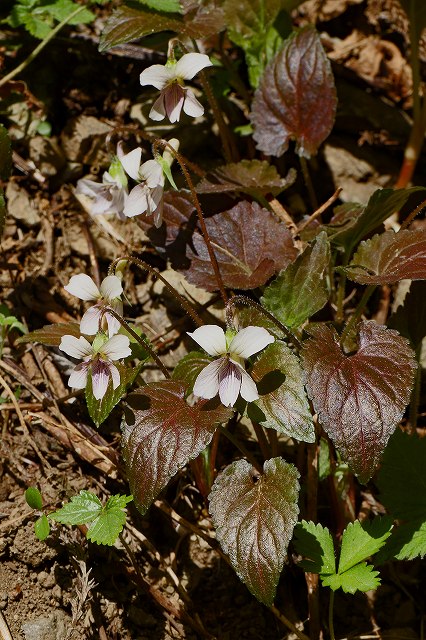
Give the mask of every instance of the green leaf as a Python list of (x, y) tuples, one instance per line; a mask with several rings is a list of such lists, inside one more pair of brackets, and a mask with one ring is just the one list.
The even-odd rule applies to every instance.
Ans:
[(38, 342), (45, 345), (58, 347), (64, 335), (72, 335), (76, 337), (80, 337), (80, 325), (77, 323), (71, 322), (69, 323), (61, 323), (49, 325), (46, 325), (41, 329), (36, 330), (18, 338), (15, 342), (18, 344), (30, 342)]
[(295, 328), (301, 325), (311, 316), (322, 308), (326, 303), (329, 297), (327, 282), (327, 277), (330, 260), (330, 248), (326, 232), (321, 232), (317, 237), (312, 245), (307, 247), (303, 253), (294, 262), (281, 271), (277, 277), (265, 290), (262, 299), (262, 304), (281, 322), (288, 327)]
[[(53, 17), (57, 22), (61, 22), (67, 18), (72, 13), (78, 9), (79, 5), (71, 0), (57, 0), (52, 4), (44, 7), (44, 11)], [(86, 24), (92, 22), (96, 17), (94, 13), (88, 9), (81, 6), (81, 11), (68, 21), (68, 24), (72, 25), (81, 24)]]
[(131, 367), (123, 365), (115, 361), (115, 365), (119, 371), (120, 375), (120, 385), (114, 390), (111, 377), (109, 380), (107, 391), (103, 397), (99, 401), (94, 397), (92, 389), (92, 378), (90, 374), (88, 377), (88, 382), (85, 389), (85, 394), (88, 411), (91, 418), (97, 427), (105, 421), (112, 410), (126, 393), (128, 388), (134, 381), (144, 363), (140, 363), (135, 367)]
[(0, 186), (0, 240), (3, 233), (6, 221), (7, 212), (3, 189)]
[(42, 497), (40, 491), (35, 487), (28, 487), (25, 492), (25, 499), (27, 503), (30, 507), (34, 509), (41, 510), (42, 508)]
[(45, 514), (42, 514), (36, 521), (34, 524), (34, 528), (36, 537), (41, 541), (46, 539), (50, 532), (50, 525), (48, 519)]
[(79, 494), (72, 497), (69, 503), (65, 504), (62, 508), (48, 515), (48, 518), (64, 524), (77, 525), (90, 523), (100, 516), (102, 509), (102, 504), (97, 496), (85, 490), (81, 490)]
[(179, 0), (135, 0), (139, 3), (151, 9), (155, 9), (156, 11), (168, 13), (182, 13), (182, 8)]
[(210, 509), (218, 540), (239, 577), (260, 602), (270, 606), (273, 602), (278, 582), (298, 515), (299, 473), (293, 465), (286, 463), (281, 457), (265, 461), (262, 476), (245, 460), (240, 460), (233, 463), (220, 473), (216, 479), (209, 497)]
[(366, 562), (359, 564), (342, 574), (336, 574), (324, 577), (323, 582), (323, 586), (328, 586), (334, 591), (340, 588), (347, 593), (354, 593), (358, 590), (364, 592), (376, 589), (380, 584), (380, 580), (379, 575), (372, 565), (368, 565)]
[[(276, 341), (263, 351), (254, 364), (251, 375), (257, 384), (259, 397), (253, 404), (261, 411), (261, 415), (253, 415), (254, 419), (266, 427), (271, 428), (290, 437), (307, 442), (315, 442), (315, 432), (307, 396), (304, 388), (302, 368), (297, 357), (286, 344), (280, 341)], [(250, 416), (254, 406), (250, 406), (248, 410)]]
[(392, 532), (392, 536), (388, 539), (387, 543), (376, 557), (375, 562), (379, 564), (391, 559), (406, 560), (411, 560), (418, 557), (423, 558), (426, 556), (426, 518), (410, 521), (400, 525)]
[(295, 526), (295, 536), (294, 543), (297, 553), (301, 555), (305, 558), (300, 564), (305, 571), (319, 574), (323, 576), (330, 574), (334, 574), (336, 570), (335, 555), (333, 539), (328, 529), (320, 524), (316, 524), (304, 520)]
[(390, 536), (392, 525), (392, 518), (386, 517), (377, 517), (373, 520), (362, 523), (357, 520), (349, 524), (343, 533), (338, 572), (342, 574), (379, 551), (385, 543), (386, 539)]
[(186, 394), (189, 395), (192, 391), (196, 379), (201, 370), (207, 366), (214, 359), (208, 356), (204, 353), (199, 351), (192, 351), (179, 361), (172, 374), (172, 380), (179, 380), (183, 382), (187, 385)]
[(320, 438), (320, 445), (318, 463), (318, 476), (320, 481), (325, 479), (332, 473), (332, 469), (330, 461), (330, 451), (328, 441), (324, 438)]
[(6, 128), (0, 123), (0, 180), (7, 180), (10, 175), (12, 164), (12, 157), (11, 144), (9, 136)]

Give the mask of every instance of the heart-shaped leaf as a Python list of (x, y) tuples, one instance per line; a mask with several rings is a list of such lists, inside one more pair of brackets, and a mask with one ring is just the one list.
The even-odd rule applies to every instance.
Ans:
[(64, 335), (71, 335), (76, 337), (80, 337), (80, 325), (77, 323), (71, 322), (69, 323), (62, 323), (46, 325), (42, 328), (26, 334), (17, 339), (16, 343), (38, 342), (50, 346), (59, 346), (61, 340)]
[(426, 280), (426, 232), (422, 229), (417, 230), (403, 230), (396, 233), (390, 230), (361, 243), (350, 264), (344, 271), (349, 278), (361, 284), (389, 284), (397, 282), (403, 279)]
[(292, 352), (286, 344), (280, 341), (276, 341), (265, 349), (255, 363), (251, 372), (251, 376), (257, 384), (259, 399), (254, 403), (261, 411), (264, 416), (257, 416), (257, 421), (266, 427), (272, 428), (293, 438), (307, 442), (315, 442), (315, 432), (303, 381), (303, 372), (298, 359)]
[(329, 293), (326, 279), (330, 261), (330, 247), (327, 239), (327, 235), (323, 230), (312, 245), (307, 247), (294, 263), (287, 266), (265, 290), (262, 299), (262, 304), (281, 322), (288, 327), (295, 328), (301, 325), (312, 315), (321, 309), (326, 303), (329, 297)]
[[(263, 285), (271, 276), (294, 260), (297, 254), (291, 234), (283, 223), (277, 221), (271, 213), (257, 204), (246, 201), (242, 201), (229, 210), (207, 219), (206, 224), (219, 266), (225, 287), (240, 289), (252, 289)], [(183, 272), (189, 282), (210, 291), (216, 290), (217, 286), (206, 245), (201, 234), (195, 233), (193, 237), (194, 252), (189, 246), (187, 250), (187, 256), (191, 261), (191, 268)]]
[(356, 354), (348, 356), (343, 353), (336, 333), (332, 328), (320, 325), (310, 328), (311, 337), (305, 344), (302, 353), (307, 382), (307, 390), (324, 429), (354, 473), (358, 475), (361, 482), (367, 482), (372, 475), (390, 436), (402, 417), (410, 396), (416, 364), (407, 340), (394, 331), (372, 321), (361, 322), (359, 329), (359, 347)]
[(316, 153), (320, 145), (330, 133), (334, 122), (337, 99), (332, 71), (318, 34), (313, 27), (307, 27), (293, 33), (285, 42), (283, 48), (267, 66), (255, 95), (252, 107), (251, 120), (254, 127), (254, 138), (259, 149), (269, 155), (281, 156), (287, 149), (291, 139), (296, 140), (296, 150), (299, 155), (307, 158)]
[(272, 605), (277, 586), (299, 511), (297, 504), (299, 489), (299, 474), (296, 468), (281, 458), (274, 458), (265, 462), (262, 476), (245, 460), (236, 461), (219, 474), (212, 488), (210, 496), (210, 512), (217, 531), (217, 537), (223, 549), (228, 555), (237, 574), (257, 599), (267, 605)]
[(207, 366), (213, 359), (213, 358), (200, 351), (194, 351), (189, 353), (183, 358), (178, 363), (173, 371), (172, 379), (184, 382), (187, 387), (186, 393), (191, 393), (196, 379), (201, 370)]
[(294, 170), (290, 170), (286, 178), (281, 178), (277, 171), (276, 167), (263, 160), (243, 160), (237, 163), (225, 165), (214, 170), (199, 182), (196, 189), (198, 193), (206, 194), (211, 193), (237, 192), (248, 193), (259, 193), (261, 194), (272, 193), (276, 195), (293, 184), (295, 180), (296, 174)]
[(155, 498), (174, 475), (209, 444), (218, 425), (227, 421), (232, 415), (232, 411), (214, 402), (200, 402), (195, 406), (190, 407), (184, 399), (185, 385), (178, 381), (168, 380), (149, 384), (129, 396), (128, 400), (131, 410), (126, 411), (126, 418), (123, 428), (123, 451), (131, 489), (136, 504), (141, 513), (145, 513)]

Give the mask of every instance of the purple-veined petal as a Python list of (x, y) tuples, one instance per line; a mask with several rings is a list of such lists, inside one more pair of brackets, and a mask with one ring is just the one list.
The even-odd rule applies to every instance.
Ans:
[(196, 378), (193, 390), (194, 395), (206, 399), (210, 399), (216, 396), (219, 391), (219, 373), (225, 362), (225, 358), (221, 358), (210, 363), (205, 367), (202, 370)]
[(81, 319), (80, 324), (80, 332), (87, 335), (94, 335), (98, 333), (99, 329), (99, 324), (101, 317), (102, 313), (102, 305), (98, 304), (89, 308), (84, 314)]
[(172, 83), (164, 89), (164, 100), (166, 113), (169, 120), (172, 123), (178, 122), (179, 120), (185, 97), (185, 91), (180, 85), (176, 83)]
[(228, 361), (219, 373), (219, 396), (222, 403), (225, 407), (234, 406), (241, 388), (242, 375), (241, 368), (231, 361)]
[(104, 299), (109, 302), (118, 297), (123, 293), (123, 289), (121, 280), (115, 275), (108, 275), (102, 282), (100, 286), (100, 291)]
[(189, 336), (193, 338), (210, 356), (217, 356), (223, 355), (227, 352), (225, 334), (222, 328), (217, 325), (205, 325), (200, 327), (199, 327), (193, 332), (187, 332)]
[(147, 192), (147, 204), (148, 202), (147, 211), (147, 215), (152, 215), (162, 203), (163, 195), (163, 187), (159, 186)]
[(154, 103), (150, 111), (149, 116), (152, 120), (156, 121), (160, 121), (164, 119), (166, 115), (165, 104), (165, 98), (164, 91), (162, 91), (159, 96)]
[(148, 204), (147, 199), (148, 187), (144, 184), (139, 184), (133, 188), (127, 197), (123, 212), (126, 217), (134, 217), (143, 213), (147, 210)]
[(275, 340), (273, 336), (265, 329), (261, 327), (249, 326), (248, 327), (241, 329), (233, 338), (229, 346), (229, 354), (246, 359), (264, 348)]
[(88, 370), (90, 363), (83, 362), (77, 365), (72, 372), (69, 378), (68, 382), (68, 386), (72, 388), (80, 389), (84, 389), (86, 387), (88, 374)]
[(64, 288), (66, 291), (82, 300), (87, 301), (96, 300), (101, 297), (101, 293), (92, 278), (86, 274), (79, 274), (71, 277), (70, 281)]
[(176, 64), (174, 71), (174, 77), (180, 78), (184, 80), (190, 80), (203, 69), (212, 65), (212, 63), (207, 55), (193, 52), (193, 53), (184, 54)]
[(155, 160), (152, 159), (147, 161), (141, 166), (140, 171), (140, 176), (146, 183), (149, 188), (154, 188), (160, 186), (164, 186), (164, 177), (163, 170), (160, 164)]
[(97, 197), (91, 205), (90, 209), (90, 213), (94, 216), (115, 213), (114, 200), (114, 196), (113, 192), (109, 187), (108, 189), (104, 187), (104, 192), (98, 195)]
[(131, 355), (130, 342), (128, 337), (120, 334), (121, 335), (116, 334), (111, 337), (102, 347), (101, 351), (103, 355), (112, 360), (117, 360)]
[(202, 104), (198, 101), (194, 94), (192, 90), (186, 87), (185, 92), (185, 97), (183, 107), (184, 112), (188, 115), (192, 117), (198, 117), (204, 114), (204, 108)]
[(131, 178), (135, 180), (139, 180), (139, 170), (141, 162), (142, 152), (141, 146), (133, 150), (119, 159), (125, 171)]
[(242, 378), (241, 381), (241, 386), (240, 393), (243, 399), (245, 399), (248, 403), (258, 399), (259, 397), (256, 384), (249, 374), (241, 367), (240, 369)]
[(104, 185), (101, 183), (93, 181), (89, 179), (79, 179), (77, 183), (76, 190), (76, 194), (82, 194), (94, 198), (96, 198), (100, 190), (104, 188)]
[(91, 355), (93, 351), (91, 344), (81, 335), (78, 339), (74, 336), (70, 335), (64, 335), (61, 339), (59, 346), (59, 350), (60, 349), (70, 356), (78, 359), (82, 359), (86, 357)]
[(113, 363), (109, 363), (109, 369), (112, 379), (113, 388), (116, 389), (120, 384), (120, 374), (117, 368)]
[(167, 67), (163, 65), (156, 64), (149, 67), (143, 71), (140, 75), (140, 84), (143, 86), (151, 85), (160, 90), (163, 89), (170, 80), (175, 77), (174, 67)]
[(101, 400), (104, 396), (107, 390), (110, 377), (110, 371), (109, 364), (99, 359), (92, 363), (92, 389), (94, 397), (98, 400)]

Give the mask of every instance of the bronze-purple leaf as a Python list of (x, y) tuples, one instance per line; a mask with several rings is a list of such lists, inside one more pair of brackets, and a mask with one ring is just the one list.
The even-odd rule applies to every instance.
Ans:
[(413, 352), (407, 340), (394, 331), (372, 321), (365, 321), (359, 325), (358, 352), (349, 356), (343, 353), (336, 332), (328, 326), (316, 326), (310, 329), (311, 338), (306, 342), (302, 351), (307, 391), (324, 429), (353, 472), (358, 475), (361, 482), (366, 482), (371, 478), (389, 439), (402, 417), (410, 397), (416, 365)]
[(262, 476), (245, 460), (236, 461), (219, 474), (212, 488), (209, 508), (221, 547), (227, 554), (237, 574), (259, 601), (267, 605), (272, 604), (287, 552), (287, 548), (298, 516), (299, 473), (293, 465), (286, 462), (281, 458), (273, 458), (265, 462)]
[(296, 174), (294, 170), (290, 170), (287, 176), (283, 178), (279, 175), (276, 167), (263, 160), (252, 159), (254, 160), (243, 160), (237, 163), (233, 163), (219, 167), (210, 173), (199, 182), (196, 189), (198, 193), (206, 194), (211, 193), (239, 192), (244, 193), (272, 193), (276, 195), (293, 184), (295, 180)]
[(49, 346), (59, 346), (61, 340), (64, 335), (72, 335), (79, 338), (81, 334), (79, 324), (74, 322), (69, 322), (67, 323), (60, 323), (48, 325), (19, 337), (16, 341), (18, 343), (37, 342)]
[(194, 458), (209, 444), (218, 425), (227, 421), (232, 416), (232, 411), (216, 403), (203, 401), (194, 406), (188, 405), (184, 397), (185, 385), (178, 381), (168, 380), (149, 384), (129, 396), (128, 401), (131, 410), (126, 410), (126, 420), (123, 427), (123, 450), (131, 491), (140, 512), (145, 513), (155, 498), (175, 474), (186, 465), (188, 461)]
[(286, 40), (282, 49), (266, 67), (252, 105), (251, 121), (254, 127), (254, 138), (259, 149), (269, 155), (281, 156), (287, 149), (290, 140), (296, 140), (296, 150), (299, 155), (307, 158), (316, 153), (320, 145), (329, 134), (333, 126), (337, 101), (333, 76), (330, 64), (324, 51), (318, 34), (313, 27), (306, 27), (294, 33)]
[[(298, 255), (290, 233), (284, 224), (276, 220), (270, 212), (257, 204), (246, 201), (242, 201), (229, 210), (207, 219), (206, 223), (219, 266), (225, 287), (247, 290), (262, 286), (270, 277), (293, 261)], [(210, 291), (216, 290), (217, 286), (206, 245), (201, 234), (195, 233), (193, 237), (194, 252), (189, 246), (186, 255), (191, 261), (191, 267), (183, 272), (189, 282)]]
[(343, 270), (350, 279), (362, 284), (388, 284), (397, 282), (403, 279), (420, 280), (426, 279), (426, 232), (422, 229), (416, 230), (403, 230), (396, 233), (390, 230), (361, 243), (349, 266)]

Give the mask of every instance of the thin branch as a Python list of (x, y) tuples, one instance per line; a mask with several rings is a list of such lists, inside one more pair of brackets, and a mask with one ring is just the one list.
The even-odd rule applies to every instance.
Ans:
[(338, 188), (333, 195), (312, 214), (298, 227), (297, 232), (299, 234), (310, 224), (315, 220), (332, 204), (336, 201), (340, 194), (343, 188)]

